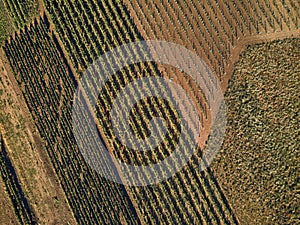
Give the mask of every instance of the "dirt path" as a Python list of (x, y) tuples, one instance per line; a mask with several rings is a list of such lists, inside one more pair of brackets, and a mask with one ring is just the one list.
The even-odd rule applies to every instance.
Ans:
[(284, 38), (300, 37), (300, 29), (297, 30), (287, 31), (285, 31), (272, 33), (262, 34), (251, 36), (246, 36), (240, 39), (237, 44), (238, 45), (234, 46), (230, 57), (228, 61), (226, 69), (225, 68), (224, 80), (222, 80), (222, 88), (224, 94), (227, 89), (228, 85), (228, 84), (232, 76), (234, 69), (234, 64), (238, 61), (241, 54), (247, 47), (248, 45), (257, 44), (255, 43), (270, 42), (275, 40), (286, 39)]
[[(5, 111), (8, 114), (13, 115), (11, 121), (15, 128), (20, 122), (20, 118), (24, 118), (26, 130), (22, 131), (18, 130), (14, 132), (21, 132), (22, 140), (22, 148), (24, 152), (15, 151), (12, 149), (17, 149), (13, 143), (13, 139), (10, 138), (6, 140), (10, 147), (12, 156), (15, 163), (19, 169), (18, 173), (22, 175), (22, 183), (26, 189), (31, 191), (29, 199), (36, 201), (33, 205), (37, 215), (41, 220), (41, 224), (47, 224), (52, 223), (63, 224), (68, 223), (73, 224), (75, 222), (69, 210), (69, 206), (66, 202), (65, 197), (50, 163), (47, 155), (43, 153), (42, 143), (36, 131), (33, 121), (30, 120), (30, 113), (22, 100), (22, 96), (12, 74), (5, 72), (9, 83), (3, 89), (9, 90), (10, 98), (13, 102), (13, 105), (8, 107)], [(285, 31), (276, 33), (262, 34), (254, 36), (237, 37), (234, 46), (230, 46), (226, 53), (229, 57), (226, 63), (225, 68), (224, 76), (222, 76), (222, 89), (225, 93), (234, 69), (234, 63), (238, 60), (240, 55), (244, 51), (248, 44), (263, 42), (295, 36), (299, 36), (299, 30), (295, 31)], [(140, 18), (134, 10), (128, 7), (130, 12), (134, 15), (135, 23), (142, 34), (147, 39), (150, 33), (145, 24), (145, 20)], [(149, 26), (153, 26), (154, 34), (151, 38), (160, 33), (159, 38), (163, 39), (165, 34), (171, 40), (174, 33), (175, 36), (177, 32), (166, 34), (157, 26), (154, 19)], [(74, 74), (78, 81), (79, 77), (71, 65), (68, 54), (59, 38), (57, 38), (61, 48)], [(203, 133), (201, 143), (205, 142), (210, 132), (206, 125), (205, 130), (200, 131)], [(187, 90), (185, 79), (178, 71), (176, 75), (179, 81)], [(41, 15), (45, 14), (43, 3), (39, 0), (39, 10)], [(130, 194), (131, 190), (127, 192), (135, 208), (139, 208)], [(50, 32), (55, 32), (54, 25), (49, 18), (50, 26)], [(207, 62), (211, 62), (210, 56), (205, 54), (205, 58)], [(31, 171), (36, 171), (33, 177), (27, 166), (34, 169)], [(208, 51), (211, 43), (207, 44), (206, 41), (203, 41)], [(5, 71), (9, 71), (8, 66), (4, 62)], [(180, 34), (188, 38), (188, 34), (184, 34), (181, 30)], [(184, 20), (183, 16), (179, 14), (178, 19)], [(167, 25), (172, 28), (172, 23), (168, 21)], [(210, 14), (211, 12), (207, 5), (204, 5)], [(216, 47), (212, 45), (211, 49), (217, 51)], [(159, 22), (159, 17), (154, 15), (155, 19)], [(217, 67), (217, 62), (214, 62), (212, 66)], [(168, 20), (165, 14), (163, 14), (164, 20)], [(205, 37), (212, 42), (213, 40), (208, 36)], [(223, 46), (222, 50), (226, 50), (228, 46)], [(204, 22), (209, 23), (209, 21), (206, 17)], [(175, 37), (174, 41), (182, 41)], [(142, 215), (139, 215), (140, 219), (143, 223)], [(215, 59), (222, 60), (218, 55)], [(228, 29), (228, 23), (223, 26)], [(206, 124), (211, 124), (209, 118)], [(174, 23), (178, 26), (181, 25), (175, 21)], [(108, 149), (111, 154), (113, 149)], [(217, 11), (218, 15), (221, 15), (220, 11)], [(192, 12), (196, 15), (196, 10)], [(194, 34), (193, 39), (197, 39)], [(165, 25), (161, 22), (160, 26)], [(190, 49), (193, 45), (189, 44)], [(199, 44), (196, 48), (200, 49)], [(213, 22), (219, 22), (214, 19)], [(196, 32), (197, 36), (201, 34)], [(9, 99), (6, 95), (4, 98)], [(2, 54), (0, 57), (4, 59)], [(138, 214), (140, 210), (136, 210)]]

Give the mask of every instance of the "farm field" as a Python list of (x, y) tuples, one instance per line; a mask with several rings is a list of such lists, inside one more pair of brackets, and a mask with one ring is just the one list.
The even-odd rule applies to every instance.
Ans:
[[(13, 74), (9, 73), (6, 69), (8, 65), (4, 61), (0, 61), (1, 75), (0, 88), (1, 92), (0, 99), (0, 118), (1, 124), (0, 129), (3, 139), (5, 139), (7, 157), (14, 165), (14, 169), (18, 177), (19, 183), (24, 191), (24, 195), (30, 204), (32, 209), (35, 213), (37, 218), (39, 218), (39, 222), (44, 224), (56, 222), (62, 224), (66, 223), (66, 221), (72, 221), (72, 215), (68, 207), (63, 193), (57, 180), (46, 154), (41, 151), (44, 147), (31, 118), (27, 116), (29, 112), (25, 104), (20, 99), (21, 94), (17, 88), (17, 84), (13, 78)], [(52, 217), (53, 213), (57, 215), (62, 215), (57, 218)]]
[[(75, 86), (75, 81), (72, 73), (65, 61), (62, 51), (59, 47), (54, 35), (50, 33), (46, 18), (24, 31), (25, 35), (17, 37), (4, 47), (6, 53), (18, 57), (9, 57), (15, 68), (16, 80), (20, 86), (26, 102), (41, 136), (45, 141), (45, 149), (49, 155), (53, 166), (68, 199), (69, 204), (73, 206), (79, 205), (73, 208), (76, 220), (82, 223), (92, 223), (92, 221), (96, 221), (101, 224), (106, 220), (116, 223), (119, 219), (133, 220), (135, 211), (131, 209), (127, 195), (123, 187), (109, 182), (100, 177), (93, 171), (84, 165), (84, 160), (80, 159), (80, 155), (71, 132), (70, 122), (71, 118), (70, 109), (70, 105), (72, 98), (72, 92)], [(114, 214), (104, 215), (100, 212), (106, 208), (114, 209)], [(57, 67), (52, 68), (48, 59), (52, 59), (52, 61)], [(24, 70), (27, 66), (20, 66), (23, 65), (31, 66), (28, 74)], [(42, 53), (47, 53), (47, 62)], [(41, 58), (31, 57), (39, 54)], [(15, 50), (19, 53), (14, 54)]]
[(42, 6), (42, 2), (38, 0), (25, 0), (21, 1), (5, 0), (1, 0), (0, 3), (1, 10), (0, 15), (1, 15), (0, 24), (0, 43), (2, 43), (9, 36), (16, 32), (20, 29), (27, 25), (28, 23), (32, 21), (33, 18), (43, 11)]
[(236, 64), (232, 79), (225, 95), (228, 109), (228, 124), (227, 135), (220, 153), (213, 164), (212, 169), (216, 175), (216, 180), (220, 183), (234, 208), (242, 224), (296, 224), (299, 219), (299, 198), (296, 194), (299, 190), (299, 150), (299, 97), (299, 79), (300, 69), (299, 64), (300, 56), (300, 38), (296, 39), (287, 39), (253, 45), (249, 45)]
[(210, 67), (219, 78), (222, 83), (223, 89), (225, 91), (232, 73), (234, 63), (238, 58), (241, 51), (248, 42), (253, 42), (261, 40), (276, 39), (281, 33), (285, 36), (292, 31), (295, 36), (295, 32), (299, 27), (299, 4), (294, 1), (277, 1), (269, 0), (260, 2), (247, 0), (238, 2), (221, 0), (205, 1), (180, 1), (176, 0), (162, 1), (129, 1), (123, 0), (130, 14), (142, 35), (146, 39), (161, 39), (180, 44), (191, 50), (195, 51)]
[(30, 205), (29, 205), (27, 200), (22, 189), (18, 178), (15, 171), (12, 163), (8, 156), (7, 148), (1, 134), (1, 155), (0, 159), (1, 165), (1, 176), (5, 184), (6, 190), (8, 194), (12, 201), (13, 207), (14, 207), (16, 216), (18, 220), (21, 224), (36, 224), (36, 221), (34, 213), (31, 209)]
[[(295, 224), (299, 221), (298, 212), (299, 199), (297, 195), (299, 179), (297, 129), (299, 72), (298, 64), (300, 57), (299, 2), (288, 0), (244, 0), (239, 2), (218, 0), (207, 1), (193, 0), (184, 1), (172, 0), (163, 1), (67, 0), (27, 0), (21, 3), (9, 0), (1, 0), (0, 4), (4, 9), (0, 18), (1, 68), (1, 110), (0, 130), (7, 147), (1, 153), (2, 161), (8, 161), (1, 174), (16, 174), (9, 179), (1, 178), (6, 187), (6, 198), (10, 199), (11, 209), (15, 215), (15, 221), (9, 216), (8, 222), (24, 224)], [(85, 120), (96, 120), (96, 130), (106, 150), (115, 160), (104, 163), (101, 168), (108, 173), (116, 172), (119, 179), (133, 182), (136, 178), (135, 172), (124, 174), (117, 162), (143, 167), (160, 162), (171, 155), (179, 144), (186, 153), (193, 140), (190, 130), (197, 128), (195, 120), (187, 130), (182, 129), (183, 120), (175, 107), (159, 96), (142, 98), (127, 115), (130, 121), (118, 123), (118, 130), (124, 129), (127, 122), (132, 133), (139, 139), (146, 140), (151, 134), (149, 123), (155, 117), (163, 118), (167, 128), (166, 134), (161, 128), (156, 129), (159, 135), (155, 140), (165, 137), (155, 149), (147, 151), (147, 146), (142, 146), (143, 151), (136, 151), (119, 140), (111, 121), (111, 113), (115, 98), (132, 82), (139, 79), (164, 78), (181, 86), (195, 105), (200, 119), (200, 135), (197, 139), (195, 151), (189, 161), (179, 171), (161, 182), (144, 186), (132, 186), (116, 183), (98, 173), (95, 165), (103, 156), (95, 150), (92, 163), (87, 161), (81, 149), (86, 143), (94, 149), (100, 149), (101, 145), (94, 136), (74, 136), (74, 123), (81, 132), (90, 134), (93, 129), (72, 115), (76, 90), (80, 85), (93, 91), (101, 88), (96, 76), (103, 68), (99, 67), (86, 75), (86, 70), (99, 56), (121, 45), (143, 40), (163, 40), (181, 45), (200, 56), (212, 72), (209, 78), (211, 83), (219, 80), (227, 108), (227, 129), (222, 147), (213, 164), (202, 172), (199, 168), (208, 142), (212, 136), (211, 126), (213, 122), (209, 99), (194, 81), (180, 69), (151, 61), (137, 63), (123, 68), (111, 76), (102, 88), (99, 96), (79, 92), (81, 101), (78, 107)], [(125, 98), (138, 98), (156, 88), (166, 95), (168, 86), (158, 79), (148, 83), (145, 89), (131, 88)], [(156, 171), (155, 177), (171, 172), (174, 165), (184, 162), (184, 158), (178, 158), (164, 169)], [(127, 48), (119, 55), (122, 60), (133, 54), (146, 54), (143, 49), (137, 51)], [(146, 183), (151, 180), (151, 173), (138, 177)], [(182, 99), (181, 94), (172, 91), (172, 99)], [(91, 99), (97, 99), (95, 110), (90, 107)], [(81, 84), (81, 78), (88, 75), (93, 78)], [(130, 102), (126, 100), (118, 107), (121, 111)], [(111, 71), (115, 65), (109, 64), (103, 70)], [(178, 143), (179, 137), (183, 137), (184, 145)], [(129, 143), (134, 143), (135, 138), (128, 137)], [(177, 60), (180, 55), (171, 55)], [(189, 105), (182, 105), (183, 110)]]

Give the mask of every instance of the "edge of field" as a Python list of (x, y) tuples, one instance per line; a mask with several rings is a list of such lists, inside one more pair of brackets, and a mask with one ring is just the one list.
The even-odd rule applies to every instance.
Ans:
[[(8, 145), (10, 150), (10, 153), (19, 175), (21, 174), (22, 185), (29, 191), (28, 196), (29, 202), (34, 202), (33, 207), (40, 219), (44, 217), (45, 221), (41, 220), (42, 224), (49, 223), (49, 218), (56, 220), (59, 224), (68, 223), (74, 219), (70, 212), (69, 206), (65, 201), (65, 196), (50, 165), (49, 159), (45, 152), (42, 151), (42, 141), (34, 131), (35, 129), (33, 123), (27, 115), (30, 115), (27, 108), (21, 101), (22, 97), (11, 73), (7, 66), (4, 65), (7, 64), (2, 62), (7, 71), (8, 80), (12, 82), (3, 89), (8, 90), (13, 102), (11, 107), (10, 105), (5, 112), (12, 112), (13, 116), (12, 122), (15, 132), (20, 134), (22, 140), (15, 141), (18, 137), (10, 137), (6, 139)], [(242, 38), (234, 48), (227, 66), (225, 80), (222, 85), (223, 91), (225, 91), (232, 76), (235, 64), (239, 59), (242, 52), (246, 49), (247, 45), (262, 42), (268, 42), (273, 40), (282, 39), (295, 35), (298, 37), (300, 34), (300, 30), (288, 32), (281, 32)], [(75, 76), (78, 76), (71, 64), (63, 44), (62, 45), (58, 35), (57, 36), (61, 47)], [(14, 143), (21, 143), (25, 145), (21, 147), (28, 150), (23, 151), (13, 152), (15, 148)], [(17, 129), (23, 118), (28, 129), (23, 131)], [(30, 165), (35, 169), (35, 177), (32, 177), (32, 171), (24, 169)], [(43, 216), (41, 212), (37, 212), (41, 209), (45, 209), (45, 213)], [(30, 155), (30, 163), (23, 158), (28, 157)], [(58, 221), (65, 218), (69, 218), (69, 221)], [(0, 60), (5, 58), (1, 51)], [(55, 199), (59, 199), (59, 203), (53, 199), (55, 195)], [(49, 20), (53, 28), (54, 26), (51, 20)], [(33, 186), (37, 184), (39, 188)], [(130, 197), (130, 191), (127, 192)], [(35, 198), (34, 196), (39, 196), (39, 198)], [(12, 84), (13, 88), (9, 88)], [(53, 216), (50, 212), (54, 214), (55, 218)], [(136, 201), (132, 200), (133, 204)]]
[[(248, 45), (256, 44), (263, 42), (270, 42), (275, 40), (279, 40), (287, 38), (300, 37), (300, 29), (296, 30), (284, 31), (279, 31), (272, 33), (263, 33), (256, 35), (249, 36), (245, 36), (237, 38), (237, 43), (230, 51), (230, 55), (226, 65), (225, 66), (225, 72), (222, 78), (221, 86), (224, 94), (230, 81), (231, 81), (234, 70), (235, 65), (239, 60), (242, 53), (246, 50)], [(145, 27), (148, 26), (143, 26), (142, 22), (144, 18), (141, 19), (135, 11), (131, 4), (124, 0), (125, 4), (131, 15), (139, 31), (145, 39), (149, 39), (149, 35)], [(235, 208), (229, 203), (230, 208), (235, 212)], [(220, 185), (221, 193), (225, 193), (222, 187)], [(168, 34), (164, 34), (167, 36), (165, 38), (168, 39)], [(175, 75), (183, 76), (180, 73)], [(159, 66), (159, 70), (163, 73), (163, 72)], [(154, 38), (150, 35), (150, 39)], [(206, 129), (206, 133), (210, 133)], [(164, 39), (164, 37), (159, 38)], [(239, 221), (240, 222), (239, 218), (237, 218)]]
[(248, 45), (251, 45), (259, 43), (270, 42), (276, 40), (281, 40), (283, 39), (296, 37), (296, 38), (300, 37), (300, 29), (297, 30), (285, 31), (263, 34), (261, 34), (253, 36), (246, 36), (240, 39), (237, 44), (233, 49), (232, 53), (227, 64), (227, 69), (226, 67), (224, 79), (222, 83), (222, 88), (224, 94), (232, 77), (235, 65), (235, 63), (239, 61), (241, 54), (246, 50)]

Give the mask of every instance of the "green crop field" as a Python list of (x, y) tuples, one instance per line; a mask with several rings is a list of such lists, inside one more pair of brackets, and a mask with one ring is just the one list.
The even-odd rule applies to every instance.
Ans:
[[(299, 206), (299, 85), (300, 35), (298, 27), (300, 3), (292, 0), (245, 0), (236, 2), (223, 0), (204, 1), (200, 0), (133, 1), (97, 0), (28, 0), (22, 1), (0, 0), (1, 88), (7, 99), (1, 99), (1, 109), (10, 121), (0, 119), (0, 131), (3, 136), (0, 156), (2, 181), (17, 221), (21, 224), (298, 224), (300, 217)], [(207, 67), (201, 68), (200, 75), (209, 74), (202, 87), (182, 69), (149, 60), (125, 66), (115, 73), (101, 86), (97, 77), (102, 71), (109, 72), (114, 70), (115, 64), (98, 65), (91, 71), (85, 72), (100, 56), (122, 45), (147, 40), (161, 40), (178, 44), (198, 56)], [(215, 135), (221, 135), (222, 128), (211, 129), (214, 121), (211, 102), (219, 100), (210, 83), (219, 85), (226, 102), (227, 123), (225, 137), (213, 163), (205, 162), (206, 168), (200, 170), (202, 160)], [(152, 77), (145, 88), (130, 87), (118, 109), (129, 119), (114, 126), (111, 113), (117, 96), (132, 82)], [(121, 170), (119, 162), (138, 168), (153, 167), (174, 153), (179, 145), (184, 153), (161, 170), (137, 176), (134, 170), (125, 174)], [(22, 119), (23, 131), (19, 131), (14, 135), (28, 137), (21, 157), (28, 157), (23, 163), (16, 152), (12, 152), (14, 140), (7, 137), (11, 132), (4, 130), (9, 126), (19, 127)], [(143, 140), (148, 144), (153, 131), (158, 132), (154, 139), (160, 144), (149, 152), (146, 145), (137, 146), (143, 151), (137, 151), (123, 142), (115, 132), (125, 129), (127, 143), (134, 144), (136, 139)], [(169, 85), (161, 81), (162, 78), (181, 86), (196, 107), (195, 111), (199, 117), (199, 129), (180, 91), (168, 92)], [(125, 47), (116, 61), (149, 54), (144, 48), (136, 49)], [(189, 67), (200, 67), (180, 52), (168, 52), (170, 58), (183, 61)], [(166, 132), (160, 127), (151, 130), (150, 124), (155, 117), (161, 118), (166, 126)], [(81, 150), (87, 146), (94, 150), (92, 163), (86, 159), (86, 153)], [(169, 95), (181, 104), (181, 112), (170, 102), (163, 97)], [(123, 183), (116, 183), (101, 173), (114, 173)], [(113, 160), (102, 161), (102, 144)], [(158, 183), (151, 183), (152, 177), (165, 176), (166, 172), (172, 174)], [(184, 164), (185, 156), (191, 145), (195, 150), (188, 162)], [(129, 105), (132, 98), (140, 99), (129, 112), (123, 110)], [(73, 115), (74, 104), (82, 114), (83, 122)], [(26, 190), (27, 185), (39, 178), (41, 183), (34, 188)], [(163, 96), (141, 97), (155, 89)], [(134, 183), (138, 178), (148, 185), (127, 185), (124, 180)], [(191, 130), (200, 129), (195, 145)], [(84, 121), (96, 120), (96, 126), (87, 126)], [(174, 173), (173, 168), (183, 163), (182, 169)], [(76, 93), (82, 101), (77, 104), (73, 97)], [(93, 110), (89, 108), (93, 99), (97, 99)], [(88, 88), (87, 92), (75, 91), (81, 87)], [(101, 143), (92, 134), (94, 127)], [(97, 171), (98, 162), (104, 162), (100, 167), (103, 171)], [(44, 207), (37, 199), (45, 199)], [(187, 130), (182, 128), (184, 124), (190, 124)], [(210, 96), (206, 96), (203, 89), (207, 89)], [(90, 80), (84, 81), (84, 76), (90, 76)], [(187, 118), (181, 118), (182, 112)], [(24, 170), (32, 171), (20, 174)]]
[(39, 2), (36, 0), (25, 0), (19, 1), (5, 0), (1, 0), (0, 3), (1, 10), (0, 13), (0, 43), (1, 43), (10, 35), (15, 31), (16, 31), (25, 26), (38, 14)]

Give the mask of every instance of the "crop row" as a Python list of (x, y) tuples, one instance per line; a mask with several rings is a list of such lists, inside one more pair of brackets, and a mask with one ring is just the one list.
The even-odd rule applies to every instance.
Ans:
[[(128, 7), (136, 18), (141, 31), (145, 32), (148, 39), (167, 39), (186, 46), (191, 49), (193, 49), (208, 62), (213, 67), (222, 67), (223, 56), (219, 57), (222, 47), (219, 52), (210, 47), (209, 43), (213, 43), (217, 45), (222, 45), (222, 38), (217, 34), (222, 32), (222, 26), (226, 26), (229, 31), (233, 34), (231, 39), (225, 32), (223, 34), (225, 43), (231, 41), (231, 46), (235, 46), (239, 37), (246, 35), (254, 35), (260, 33), (272, 31), (278, 30), (287, 30), (284, 24), (290, 29), (292, 28), (291, 21), (297, 27), (296, 10), (300, 6), (293, 1), (275, 1), (271, 4), (267, 1), (249, 1), (236, 2), (228, 1), (206, 1), (206, 3), (202, 3), (198, 1), (143, 1), (126, 1)], [(213, 17), (215, 15), (209, 13), (209, 5), (212, 12), (219, 12), (221, 22), (216, 23)], [(217, 185), (214, 181), (212, 176), (209, 175), (205, 183), (212, 184), (212, 186)], [(221, 194), (217, 197), (224, 200), (224, 206), (226, 201), (222, 196), (222, 192), (215, 192), (215, 194)], [(202, 22), (194, 21), (194, 24), (189, 23), (191, 17), (197, 19)], [(193, 36), (198, 33), (198, 42), (193, 42)], [(197, 25), (202, 26), (197, 32)], [(211, 42), (210, 35), (215, 39)], [(191, 13), (200, 12), (194, 16)], [(284, 10), (279, 11), (282, 5)], [(218, 190), (217, 186), (211, 189)], [(185, 4), (185, 7), (179, 6)], [(231, 208), (225, 207), (229, 210)]]
[[(183, 1), (167, 0), (169, 1), (143, 2), (139, 2), (125, 1), (134, 12), (142, 27), (146, 30), (150, 38), (160, 38), (170, 40), (184, 45), (191, 49), (195, 50), (210, 66), (219, 76), (221, 80), (225, 70), (226, 64), (230, 56), (230, 52), (240, 37), (262, 33), (273, 32), (277, 30), (284, 30), (298, 28), (299, 4), (294, 1), (277, 1), (273, 0), (265, 1), (256, 0), (255, 2), (249, 0), (245, 1), (233, 2), (220, 0), (208, 1), (204, 2), (198, 1)], [(155, 35), (149, 35), (152, 31)]]
[[(75, 3), (67, 0), (58, 7), (58, 2), (54, 1), (47, 1), (46, 7), (52, 18), (56, 26), (60, 27), (57, 32), (68, 50), (74, 64), (79, 68), (77, 62), (82, 62), (81, 67), (85, 67), (89, 65), (91, 58), (95, 57), (94, 53), (101, 52), (127, 42), (137, 40), (141, 38), (130, 18), (126, 9), (121, 3), (112, 1), (106, 1), (97, 4), (93, 1), (86, 1), (82, 0)], [(225, 223), (232, 220), (231, 217), (228, 221), (221, 215), (227, 211), (219, 206), (222, 199), (213, 194), (207, 192), (206, 187), (202, 192), (198, 184), (199, 177), (191, 172), (192, 168), (188, 168), (187, 177), (180, 173), (177, 179), (171, 179), (161, 185), (145, 187), (135, 187), (131, 188), (130, 195), (136, 200), (140, 212), (145, 218), (146, 222), (154, 224), (158, 221), (166, 221), (170, 223), (194, 222), (217, 221)], [(104, 121), (110, 121), (106, 117), (107, 111), (112, 101), (112, 97), (119, 91), (118, 87), (121, 87), (139, 74), (138, 66), (134, 65), (132, 70), (121, 73), (121, 80), (115, 79), (112, 86), (105, 89), (100, 97), (98, 111), (98, 115), (101, 119), (104, 136), (109, 140), (113, 139), (114, 135), (108, 124)], [(164, 151), (170, 151), (175, 144), (175, 140), (172, 136), (166, 139), (165, 146), (154, 155), (135, 156), (131, 153), (125, 154), (116, 153), (121, 160), (132, 162), (131, 157), (136, 158), (138, 162), (150, 162), (155, 158), (157, 159), (164, 155)], [(149, 103), (145, 102), (141, 106), (137, 107), (137, 114), (141, 114), (142, 108), (147, 110), (168, 115), (166, 118), (176, 114), (172, 110), (155, 99), (151, 99)], [(141, 63), (142, 70), (149, 68), (149, 73), (159, 75), (157, 69), (153, 63)], [(110, 143), (114, 152), (118, 152), (123, 147), (120, 142), (115, 141)], [(93, 90), (97, 90), (97, 83), (93, 80), (85, 86)], [(139, 119), (133, 116), (133, 120), (137, 122), (131, 125), (137, 130)], [(147, 121), (144, 109), (141, 121)], [(65, 35), (64, 30), (72, 30), (75, 32), (69, 32), (69, 36)], [(131, 90), (132, 95), (139, 95), (137, 90)], [(207, 214), (203, 217), (202, 210), (205, 207)], [(146, 129), (140, 131), (141, 135), (146, 135)], [(157, 85), (163, 90), (165, 88), (158, 83)], [(179, 16), (176, 22), (181, 23)], [(82, 131), (89, 127), (81, 127)], [(196, 203), (201, 202), (202, 208)], [(214, 196), (212, 198), (204, 196)], [(166, 212), (161, 215), (161, 211)], [(189, 137), (186, 136), (188, 142)], [(183, 198), (184, 200), (176, 200)], [(126, 77), (127, 72), (129, 77)]]
[(9, 15), (13, 20), (14, 26), (18, 29), (19, 29), (25, 26), (27, 22), (31, 19), (32, 15), (36, 13), (38, 4), (36, 0), (17, 1), (9, 0), (4, 0), (2, 1), (4, 5), (4, 6), (9, 14)]
[[(114, 29), (118, 32), (118, 28)], [(113, 35), (112, 33), (111, 35)], [(162, 88), (164, 88), (163, 86)], [(133, 92), (132, 94), (134, 94)], [(108, 28), (107, 27), (107, 29), (108, 29)]]
[[(72, 133), (71, 116), (71, 102), (75, 88), (74, 79), (68, 70), (63, 57), (57, 49), (58, 48), (53, 39), (54, 35), (50, 33), (46, 24), (43, 21), (38, 24), (22, 31), (22, 35), (18, 36), (5, 45), (4, 49), (13, 69), (16, 78), (23, 92), (24, 97), (38, 129), (45, 142), (47, 151), (76, 218), (79, 224), (91, 224), (98, 223), (102, 224), (117, 223), (122, 218), (135, 224), (138, 223), (137, 217), (123, 187), (110, 182), (99, 176), (86, 165), (79, 151)], [(110, 165), (106, 165), (106, 169), (111, 170)], [(109, 212), (104, 215), (104, 211)]]

